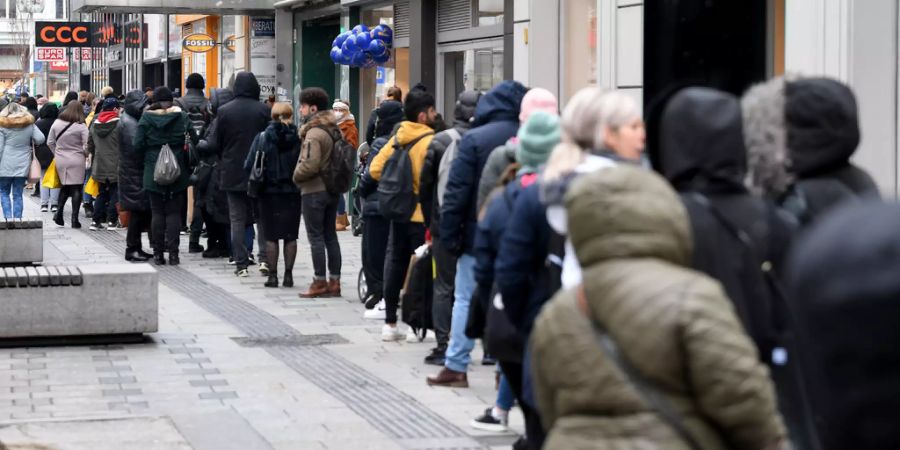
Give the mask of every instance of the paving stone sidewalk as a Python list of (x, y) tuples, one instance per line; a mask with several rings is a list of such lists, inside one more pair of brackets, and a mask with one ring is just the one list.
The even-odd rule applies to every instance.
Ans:
[[(297, 294), (313, 277), (307, 242), (302, 238), (294, 273), (297, 288), (263, 288), (264, 279), (254, 269), (250, 278), (236, 278), (225, 259), (207, 260), (187, 252), (187, 236), (182, 236), (182, 266), (160, 268), (160, 331), (141, 344), (96, 346), (0, 349), (0, 441), (8, 443), (35, 442), (57, 449), (119, 448), (140, 449), (391, 449), (508, 448), (522, 429), (521, 414), (516, 410), (511, 415), (513, 433), (493, 434), (472, 430), (467, 423), (495, 401), (493, 367), (472, 365), (469, 389), (430, 388), (423, 378), (439, 369), (421, 362), (434, 343), (381, 343), (379, 322), (362, 319), (363, 308), (356, 296), (356, 281), (360, 266), (360, 240), (348, 232), (340, 234), (344, 266), (342, 271), (344, 299), (298, 299)], [(45, 265), (115, 263), (124, 261), (124, 231), (59, 228), (27, 197), (26, 216), (44, 218)], [(158, 430), (156, 438), (141, 439), (149, 429)], [(473, 355), (473, 362), (481, 362), (480, 346)], [(104, 434), (103, 445), (98, 445), (97, 434)]]

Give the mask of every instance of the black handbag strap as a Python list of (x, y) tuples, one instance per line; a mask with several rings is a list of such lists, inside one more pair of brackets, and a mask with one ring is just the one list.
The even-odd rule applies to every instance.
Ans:
[(64, 127), (62, 131), (57, 134), (56, 139), (57, 140), (59, 140), (71, 126), (75, 124), (75, 122), (71, 122), (65, 127)]
[[(590, 319), (597, 340), (604, 352), (616, 365), (636, 389), (642, 398), (688, 445), (693, 450), (702, 450), (703, 448), (687, 428), (682, 419), (670, 402), (655, 386), (643, 377), (621, 352), (617, 344), (603, 324)], [(583, 285), (577, 288), (577, 296), (587, 305), (586, 296)]]

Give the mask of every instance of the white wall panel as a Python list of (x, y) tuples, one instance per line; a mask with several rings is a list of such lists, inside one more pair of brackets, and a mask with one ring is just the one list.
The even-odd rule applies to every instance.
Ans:
[(643, 80), (642, 72), (643, 68), (643, 6), (618, 7), (616, 30), (616, 86), (643, 86)]

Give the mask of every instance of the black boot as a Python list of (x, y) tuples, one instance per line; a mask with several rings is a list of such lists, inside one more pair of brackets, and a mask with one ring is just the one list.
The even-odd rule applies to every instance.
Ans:
[(153, 258), (153, 255), (147, 252), (143, 251), (143, 249), (139, 249), (136, 251), (137, 255), (145, 259), (145, 260), (149, 260)]
[(82, 227), (80, 223), (79, 218), (77, 213), (73, 211), (71, 221), (71, 227), (74, 229), (79, 229)]
[(56, 213), (54, 214), (53, 218), (53, 222), (57, 225), (61, 227), (65, 225), (64, 222), (62, 215), (62, 210), (58, 209)]
[(285, 272), (284, 274), (283, 283), (283, 287), (293, 287), (294, 285), (292, 274), (291, 272)]
[(153, 259), (154, 264), (157, 265), (166, 265), (166, 260), (163, 252), (154, 252)]
[(198, 243), (189, 243), (189, 253), (199, 253), (204, 252), (204, 247)]
[(170, 252), (169, 255), (169, 262), (168, 260), (169, 265), (175, 266), (180, 264), (179, 254), (176, 252)]
[(153, 255), (147, 255), (147, 257), (141, 254), (134, 250), (127, 250), (125, 257), (126, 261), (133, 262), (146, 262)]
[(279, 285), (279, 283), (277, 275), (271, 272), (268, 276), (267, 280), (264, 284), (265, 287), (277, 288)]

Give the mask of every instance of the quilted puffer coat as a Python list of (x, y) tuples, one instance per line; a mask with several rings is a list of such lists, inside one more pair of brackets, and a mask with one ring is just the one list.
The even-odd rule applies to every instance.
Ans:
[(544, 308), (537, 320), (530, 342), (536, 398), (548, 436), (544, 449), (690, 449), (689, 445), (661, 418), (600, 346), (593, 325), (603, 323), (624, 356), (642, 376), (667, 398), (697, 442), (704, 450), (725, 449), (763, 450), (786, 435), (766, 367), (759, 362), (754, 345), (742, 329), (732, 306), (717, 282), (689, 268), (692, 246), (687, 215), (675, 192), (658, 175), (635, 168), (621, 166), (582, 176), (566, 195), (570, 235), (584, 271), (585, 302), (580, 303), (574, 290), (561, 291)]

